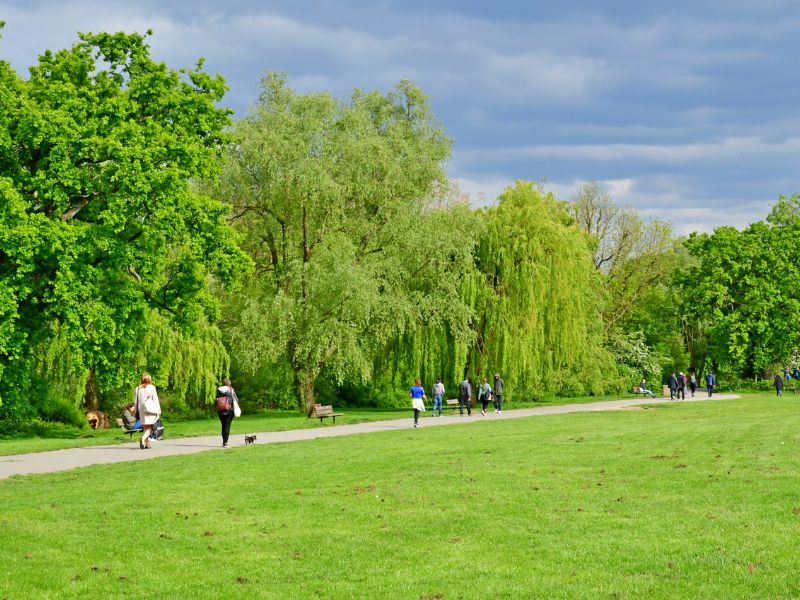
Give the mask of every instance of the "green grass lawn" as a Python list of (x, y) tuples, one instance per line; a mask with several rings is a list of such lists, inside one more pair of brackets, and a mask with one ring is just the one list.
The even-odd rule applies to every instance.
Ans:
[[(88, 428), (74, 435), (62, 437), (0, 437), (0, 456), (109, 444), (129, 443), (131, 438), (116, 426), (106, 430), (92, 430)], [(246, 414), (236, 421), (236, 428), (254, 432), (278, 431), (331, 426), (331, 420), (327, 419), (321, 425), (319, 419), (309, 419), (295, 411), (263, 411), (252, 414)], [(171, 438), (216, 435), (220, 433), (220, 424), (216, 414), (209, 414), (208, 418), (188, 421), (172, 422), (166, 413), (164, 419), (166, 430), (166, 436)], [(337, 424), (351, 424), (371, 421), (408, 418), (410, 414), (410, 408), (404, 409), (337, 408), (337, 412), (344, 412), (344, 417), (337, 417)], [(538, 406), (549, 406), (570, 403), (586, 403), (618, 398), (621, 396), (596, 397), (587, 396), (578, 398), (556, 398), (539, 402), (519, 402), (507, 405), (505, 409), (524, 408)], [(431, 402), (427, 406), (430, 411)]]
[(800, 597), (797, 544), (800, 527), (800, 399), (765, 396), (731, 401), (659, 405), (653, 408), (530, 418), (260, 446), (82, 469), (53, 475), (17, 477), (0, 482), (0, 548), (0, 598), (211, 598), (412, 598), (416, 599), (557, 598), (712, 598), (716, 600)]

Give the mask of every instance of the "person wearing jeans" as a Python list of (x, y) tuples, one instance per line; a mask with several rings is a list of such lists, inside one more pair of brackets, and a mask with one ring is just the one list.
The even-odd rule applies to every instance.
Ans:
[(494, 386), (493, 390), (495, 409), (495, 413), (501, 413), (502, 407), (502, 398), (504, 390), (504, 382), (499, 373), (496, 373), (494, 377)]
[(705, 378), (707, 388), (708, 398), (712, 397), (714, 386), (716, 382), (715, 377), (712, 371), (709, 371)]
[(436, 413), (437, 407), (439, 412), (438, 416), (441, 417), (442, 415), (442, 400), (445, 393), (445, 389), (442, 383), (440, 377), (436, 382), (433, 387), (432, 393), (433, 397), (433, 403), (432, 416), (436, 418)]

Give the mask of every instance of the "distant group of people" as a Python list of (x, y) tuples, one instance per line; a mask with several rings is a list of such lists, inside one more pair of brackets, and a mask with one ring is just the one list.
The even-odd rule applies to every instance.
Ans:
[[(477, 397), (481, 404), (481, 413), (484, 417), (488, 406), (491, 401), (494, 406), (494, 412), (499, 414), (502, 410), (502, 399), (504, 391), (504, 382), (499, 373), (495, 373), (493, 385), (489, 385), (485, 376), (477, 389)], [(414, 412), (414, 427), (418, 427), (420, 413), (425, 411), (425, 402), (427, 396), (419, 378), (415, 380), (415, 385), (408, 391), (412, 401), (412, 408)], [(458, 398), (460, 415), (463, 415), (466, 408), (467, 415), (471, 416), (472, 409), (473, 389), (467, 377), (459, 385), (459, 391)], [(442, 403), (445, 393), (445, 388), (440, 377), (436, 381), (431, 390), (433, 398), (432, 417), (437, 417), (442, 417)]]
[[(682, 372), (677, 374), (673, 371), (668, 379), (668, 385), (670, 392), (670, 400), (685, 399), (686, 389), (690, 391), (691, 397), (695, 397), (695, 392), (698, 386), (698, 381), (695, 372), (687, 375)], [(712, 395), (716, 384), (716, 379), (712, 371), (709, 371), (705, 377), (706, 387), (709, 399)], [(652, 398), (654, 395), (652, 391), (647, 388), (646, 380), (643, 378), (640, 382), (638, 388), (640, 392), (648, 395)]]

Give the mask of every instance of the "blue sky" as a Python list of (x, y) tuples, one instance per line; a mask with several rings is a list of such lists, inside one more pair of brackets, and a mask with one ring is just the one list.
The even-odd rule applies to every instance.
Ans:
[(800, 4), (783, 0), (737, 1), (607, 2), (407, 1), (348, 2), (165, 0), (39, 0), (0, 0), (0, 19), (8, 21), (0, 45), (0, 55), (23, 74), (41, 51), (71, 45), (78, 31), (154, 30), (150, 41), (155, 57), (174, 67), (193, 65), (198, 56), (205, 56), (208, 70), (223, 73), (232, 88), (227, 103), (242, 115), (257, 95), (259, 77), (266, 70), (288, 71), (293, 86), (300, 91), (328, 90), (343, 98), (355, 87), (386, 90), (401, 78), (411, 78), (430, 95), (436, 114), (456, 142), (448, 172), (478, 205), (492, 202), (505, 186), (517, 179), (540, 180), (561, 198), (570, 199), (582, 181), (602, 180), (617, 202), (634, 206), (646, 217), (673, 221), (677, 232), (707, 231), (721, 225), (742, 226), (765, 217), (778, 195), (800, 192), (800, 72), (796, 55), (800, 33)]

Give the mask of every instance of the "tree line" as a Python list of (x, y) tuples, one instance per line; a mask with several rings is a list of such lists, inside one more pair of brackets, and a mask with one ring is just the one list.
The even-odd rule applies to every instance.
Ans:
[(0, 60), (0, 378), (0, 414), (6, 431), (43, 421), (80, 424), (84, 407), (114, 410), (127, 400), (139, 372), (149, 370), (160, 385), (168, 410), (188, 416), (205, 408), (220, 377), (231, 374), (254, 406), (309, 409), (320, 399), (387, 407), (405, 402), (407, 383), (420, 376), (427, 385), (439, 376), (453, 388), (461, 378), (503, 373), (511, 401), (621, 392), (643, 377), (659, 382), (670, 369), (714, 368), (732, 379), (754, 377), (797, 360), (799, 295), (796, 289), (798, 197), (780, 199), (765, 222), (678, 239), (665, 221), (644, 222), (633, 208), (617, 206), (599, 183), (586, 184), (570, 201), (559, 200), (533, 182), (518, 181), (487, 208), (475, 209), (446, 177), (445, 168), (453, 143), (420, 88), (405, 80), (386, 93), (356, 90), (345, 100), (324, 92), (297, 94), (284, 74), (266, 73), (257, 102), (239, 118), (221, 104), (227, 89), (223, 77), (206, 73), (201, 59), (193, 69), (175, 70), (152, 59), (145, 35), (83, 34), (72, 48), (42, 54), (25, 79)]

